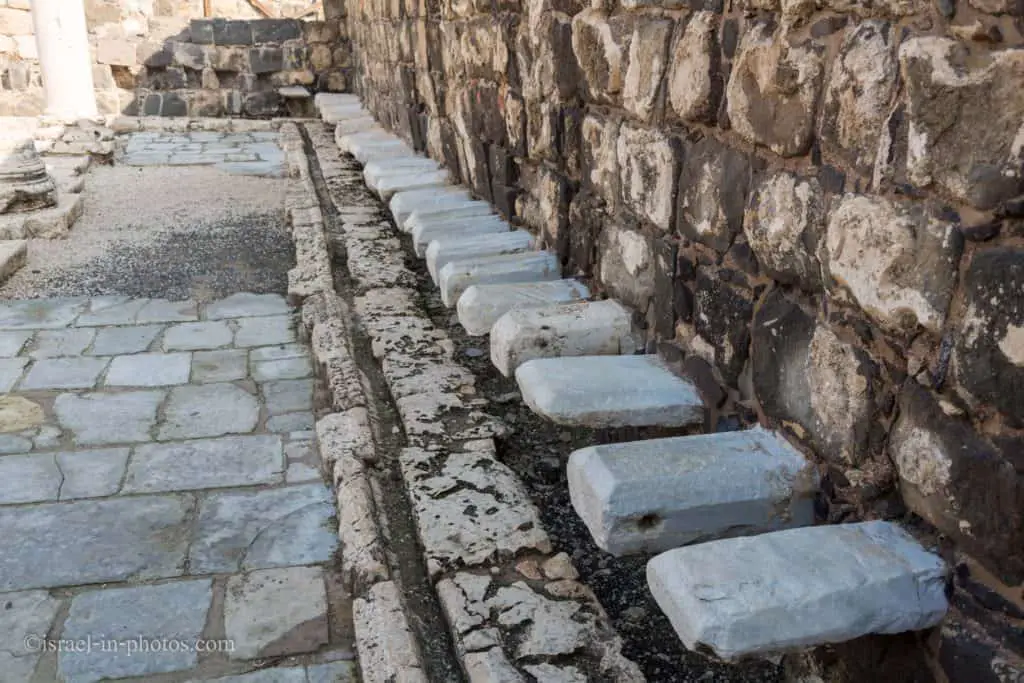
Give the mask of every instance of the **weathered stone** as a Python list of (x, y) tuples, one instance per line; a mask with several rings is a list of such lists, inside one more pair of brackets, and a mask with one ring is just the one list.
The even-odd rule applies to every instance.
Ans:
[(897, 61), (894, 51), (890, 26), (886, 21), (864, 21), (856, 29), (846, 33), (832, 68), (825, 94), (820, 127), (820, 135), (824, 152), (835, 156), (862, 174), (871, 174), (878, 151), (880, 132), (888, 115), (899, 77)]
[(0, 390), (4, 393), (10, 392), (14, 389), (23, 373), (24, 369), (29, 362), (28, 358), (8, 358), (4, 359), (0, 359)]
[(191, 366), (191, 353), (143, 353), (133, 355), (117, 356), (112, 360), (104, 382), (104, 386), (125, 386), (144, 387), (163, 386), (188, 383)]
[(146, 444), (136, 448), (123, 486), (126, 493), (143, 493), (276, 483), (282, 480), (284, 465), (280, 438), (265, 435), (195, 440), (172, 444)]
[(813, 499), (818, 485), (814, 466), (780, 436), (757, 428), (746, 431), (651, 440), (590, 447), (573, 452), (566, 467), (572, 504), (600, 548), (615, 555), (662, 551), (715, 538), (750, 535), (814, 523)]
[(61, 485), (62, 476), (52, 455), (46, 454), (34, 455), (21, 454), (0, 457), (0, 505), (49, 501), (57, 500)]
[(717, 36), (718, 16), (714, 12), (701, 11), (693, 14), (677, 38), (670, 53), (670, 64), (667, 83), (667, 96), (672, 111), (685, 121), (712, 121), (716, 115), (723, 89)]
[[(905, 84), (908, 131), (906, 170), (911, 182), (919, 186), (936, 185), (957, 200), (988, 210), (1024, 192), (1024, 174), (1019, 172), (1024, 146), (1020, 130), (1021, 115), (1024, 110), (1024, 90), (1013, 85), (1024, 64), (1024, 49), (1008, 49), (975, 56), (959, 41), (937, 36), (921, 36), (908, 39), (899, 47), (901, 71)], [(888, 151), (880, 150), (880, 158)]]
[(387, 683), (391, 681), (402, 681), (406, 683), (429, 683), (423, 668), (420, 651), (402, 604), (400, 587), (392, 581), (381, 581), (370, 587), (365, 596), (353, 601), (353, 617), (356, 633), (361, 635), (356, 640), (363, 681), (367, 683)]
[(575, 15), (572, 21), (572, 48), (589, 89), (591, 96), (600, 101), (611, 102), (621, 92), (628, 64), (633, 27), (629, 19), (610, 19), (605, 9), (589, 8)]
[(0, 665), (11, 680), (26, 681), (31, 680), (33, 672), (42, 653), (34, 640), (49, 632), (61, 604), (60, 600), (50, 597), (47, 591), (26, 591), (6, 594), (1, 597), (3, 608), (0, 612)]
[(56, 185), (53, 180), (47, 173), (45, 165), (37, 153), (32, 139), (20, 139), (5, 137), (0, 139), (0, 214), (15, 212), (27, 212), (57, 205)]
[(601, 256), (600, 269), (601, 280), (611, 294), (637, 310), (646, 310), (650, 298), (654, 292), (655, 262), (651, 239), (636, 231), (611, 226), (602, 232), (598, 247)]
[(439, 283), (439, 272), (451, 261), (484, 256), (516, 254), (532, 250), (535, 245), (533, 235), (521, 229), (504, 233), (496, 233), (473, 237), (456, 237), (448, 238), (442, 237), (431, 242), (427, 249), (425, 256), (429, 272), (435, 283)]
[(32, 347), (28, 355), (35, 359), (50, 357), (75, 356), (81, 355), (93, 340), (96, 330), (75, 328), (61, 330), (43, 330), (35, 334)]
[[(95, 501), (81, 501), (71, 505), (56, 503), (22, 507), (0, 508), (0, 530), (5, 538), (19, 539), (18, 544), (0, 555), (0, 591), (170, 577), (182, 574), (190, 535), (187, 519), (191, 502), (172, 496), (146, 496), (141, 497)], [(53, 553), (54, 547), (61, 547), (61, 553)]]
[(756, 188), (745, 213), (744, 228), (748, 243), (756, 256), (759, 264), (775, 279), (811, 290), (819, 289), (821, 280), (817, 251), (825, 230), (825, 210), (821, 187), (815, 179), (804, 179), (785, 172), (780, 172), (765, 178)]
[[(110, 641), (122, 643), (121, 647), (105, 650), (101, 658), (89, 649), (67, 648), (58, 654), (58, 668), (63, 679), (71, 681), (89, 681), (136, 676), (145, 677), (193, 668), (198, 662), (198, 650), (193, 647), (140, 647), (154, 642), (196, 643), (203, 632), (212, 600), (212, 580), (204, 579), (152, 585), (89, 591), (73, 598), (61, 637), (72, 642), (90, 640), (95, 643)], [(126, 641), (137, 640), (138, 649), (129, 649)]]
[(813, 44), (793, 45), (781, 31), (773, 32), (768, 24), (758, 23), (745, 33), (739, 47), (727, 88), (728, 115), (732, 127), (743, 137), (753, 143), (765, 146), (780, 155), (788, 157), (801, 155), (809, 149), (813, 135), (813, 123), (822, 82), (823, 67), (819, 48)]
[(472, 199), (466, 189), (459, 187), (448, 187), (436, 189), (413, 190), (396, 193), (392, 198), (388, 205), (392, 215), (398, 225), (403, 225), (411, 213), (417, 210), (430, 210), (445, 205), (459, 204)]
[(849, 298), (886, 328), (911, 332), (918, 324), (937, 333), (944, 322), (954, 286), (964, 239), (953, 225), (916, 206), (910, 207), (884, 198), (845, 194), (830, 213), (826, 237), (819, 255), (830, 293), (841, 298)]
[(166, 440), (220, 436), (233, 433), (247, 433), (255, 428), (258, 420), (260, 408), (258, 401), (252, 394), (237, 386), (225, 383), (215, 384), (184, 386), (172, 388), (164, 412), (164, 421), (158, 433), (158, 440)]
[(477, 257), (465, 260), (454, 260), (445, 265), (439, 273), (439, 286), (444, 304), (449, 307), (454, 307), (465, 290), (471, 286), (476, 285), (533, 282), (558, 280), (560, 273), (560, 266), (557, 257), (547, 252), (528, 253)]
[(467, 237), (477, 237), (489, 234), (503, 234), (509, 231), (510, 227), (508, 223), (496, 215), (458, 219), (450, 219), (424, 220), (416, 225), (412, 233), (413, 247), (417, 256), (424, 258), (431, 241), (444, 238), (451, 239)]
[(603, 119), (588, 113), (582, 124), (582, 141), (584, 165), (584, 185), (589, 187), (593, 193), (602, 198), (607, 206), (612, 209), (618, 205), (620, 195), (618, 185), (620, 179), (617, 146), (619, 123), (611, 119)]
[(955, 360), (956, 375), (960, 385), (959, 389), (974, 401), (990, 402), (1018, 427), (1024, 426), (1024, 249), (1008, 247), (976, 251), (965, 276), (964, 287), (966, 308), (957, 341)]
[(470, 335), (475, 336), (487, 334), (495, 322), (508, 311), (520, 308), (543, 306), (582, 301), (590, 297), (590, 292), (583, 283), (570, 279), (543, 282), (493, 285), (475, 285), (467, 289), (460, 298), (457, 306), (459, 321)]
[(719, 368), (727, 383), (732, 383), (737, 380), (747, 360), (750, 335), (749, 326), (754, 307), (750, 291), (744, 287), (732, 284), (728, 278), (728, 270), (709, 268), (699, 270), (694, 293), (694, 310), (693, 315), (695, 331), (710, 348), (710, 354), (700, 348), (700, 342), (695, 343), (691, 340), (691, 350), (698, 351)]
[(753, 170), (751, 160), (746, 154), (738, 152), (710, 137), (706, 137), (687, 150), (679, 178), (678, 213), (678, 229), (681, 234), (697, 240), (722, 252), (726, 251), (742, 228), (744, 210), (752, 182)]
[(292, 412), (313, 410), (313, 381), (309, 379), (298, 379), (296, 380), (283, 380), (264, 383), (261, 387), (265, 406), (268, 415), (276, 415)]
[(157, 391), (131, 391), (114, 393), (61, 394), (55, 400), (54, 411), (62, 427), (71, 431), (75, 443), (79, 445), (95, 445), (149, 441), (150, 431), (155, 424), (159, 405), (163, 402), (164, 393)]
[(225, 607), (225, 635), (237, 645), (228, 655), (235, 659), (247, 659), (296, 654), (315, 650), (328, 642), (328, 616), (323, 571), (320, 567), (286, 567), (288, 568), (258, 570), (228, 579)]
[(687, 381), (671, 373), (656, 356), (590, 356), (531, 360), (517, 368), (515, 375), (525, 403), (536, 413), (559, 424), (599, 427), (642, 426), (684, 426), (700, 422), (703, 418), (703, 405), (694, 387)]
[(720, 540), (665, 552), (649, 562), (647, 573), (650, 590), (687, 648), (707, 647), (724, 660), (849, 640), (870, 633), (898, 633), (929, 628), (942, 620), (948, 608), (945, 592), (947, 569), (941, 558), (925, 551), (912, 537), (897, 526), (884, 522), (797, 528), (753, 537)]
[(8, 433), (17, 432), (36, 427), (45, 421), (45, 413), (42, 407), (36, 402), (24, 397), (11, 395), (0, 396), (0, 433)]
[(33, 336), (32, 331), (6, 331), (0, 333), (0, 358), (8, 358), (16, 356), (21, 352), (25, 345)]
[(201, 351), (192, 354), (191, 380), (195, 383), (205, 383), (228, 382), (246, 378), (248, 374), (248, 355), (245, 349), (229, 349), (231, 350)]
[(839, 339), (826, 325), (817, 322), (776, 290), (757, 309), (752, 328), (752, 352), (753, 384), (762, 407), (767, 415), (780, 421), (800, 425), (808, 434), (823, 458), (841, 465), (857, 465), (872, 454), (869, 439), (872, 419), (876, 411), (874, 400), (874, 382), (878, 369), (865, 352)]
[(641, 128), (629, 123), (624, 123), (619, 130), (617, 146), (623, 202), (638, 216), (646, 219), (662, 230), (668, 231), (672, 228), (675, 182), (679, 153), (677, 142), (658, 130)]
[(439, 220), (454, 220), (488, 216), (494, 214), (491, 206), (486, 202), (471, 200), (465, 201), (454, 198), (450, 201), (444, 201), (414, 210), (409, 215), (399, 226), (404, 232), (412, 233), (417, 226), (421, 224)]
[(93, 388), (108, 362), (107, 358), (70, 357), (68, 358), (45, 358), (34, 362), (19, 385), (21, 390), (50, 389), (82, 389)]
[(630, 42), (629, 61), (624, 82), (622, 95), (624, 109), (643, 121), (650, 121), (663, 110), (663, 94), (662, 83), (666, 67), (668, 46), (675, 26), (671, 20), (650, 16), (641, 16), (635, 22), (633, 36)]

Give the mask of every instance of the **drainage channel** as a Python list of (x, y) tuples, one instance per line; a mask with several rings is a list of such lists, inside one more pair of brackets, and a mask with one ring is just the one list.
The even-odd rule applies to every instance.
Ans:
[[(372, 354), (367, 335), (350, 318), (346, 321), (353, 354), (368, 381), (371, 423), (379, 453), (375, 467), (388, 488), (376, 503), (382, 507), (386, 520), (390, 569), (401, 585), (408, 619), (421, 651), (427, 679), (433, 682), (465, 681), (449, 633), (449, 629), (423, 561), (423, 552), (418, 539), (411, 505), (400, 470), (398, 453), (407, 444), (402, 427), (381, 370)], [(354, 310), (351, 296), (353, 289), (347, 267), (344, 245), (338, 238), (343, 228), (307, 129), (299, 125), (322, 213), (331, 254), (335, 289), (350, 311)], [(380, 208), (382, 221), (386, 220), (384, 210), (366, 188), (352, 186), (345, 190), (361, 197), (360, 202), (367, 203), (367, 198)]]

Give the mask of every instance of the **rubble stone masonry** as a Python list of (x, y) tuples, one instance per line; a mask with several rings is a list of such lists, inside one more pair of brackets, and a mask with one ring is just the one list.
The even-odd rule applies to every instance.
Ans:
[[(300, 18), (264, 18), (245, 0), (211, 0), (212, 19), (203, 18), (203, 0), (84, 0), (93, 61), (93, 77), (100, 114), (187, 116), (274, 116), (287, 109), (277, 89), (300, 84), (313, 90), (342, 92), (348, 90), (350, 62), (344, 17), (335, 13), (323, 20), (315, 14)], [(33, 116), (43, 112), (45, 105), (29, 0), (0, 0), (0, 115)], [(261, 0), (261, 4), (282, 17), (294, 17), (311, 7), (307, 0)]]
[(697, 381), (713, 411), (711, 429), (763, 423), (782, 429), (823, 466), (825, 491), (821, 512), (831, 523), (864, 518), (898, 518), (917, 523), (940, 542), (967, 586), (966, 567), (982, 567), (999, 594), (1016, 603), (998, 608), (1020, 618), (1024, 564), (1024, 2), (1014, 0), (595, 0), (589, 6), (578, 0), (345, 0), (357, 90), (376, 117), (448, 167), (456, 178), (537, 233), (560, 257), (566, 276), (590, 277), (595, 289), (630, 305), (647, 331), (649, 345)]

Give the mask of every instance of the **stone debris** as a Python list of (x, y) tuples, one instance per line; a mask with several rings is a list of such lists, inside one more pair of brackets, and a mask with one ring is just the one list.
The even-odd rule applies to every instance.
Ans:
[(688, 649), (707, 648), (723, 659), (768, 654), (849, 640), (872, 633), (891, 634), (929, 628), (940, 622), (948, 609), (946, 594), (947, 569), (941, 558), (924, 550), (910, 535), (892, 523), (877, 521), (862, 523), (799, 528), (751, 537), (719, 540), (665, 552), (648, 562), (647, 574), (651, 592)]
[(591, 296), (587, 286), (575, 279), (561, 279), (552, 281), (487, 285), (474, 285), (467, 288), (457, 303), (457, 310), (460, 323), (471, 337), (489, 334), (495, 322), (508, 312), (512, 310), (549, 306), (564, 303), (583, 302)]
[(474, 285), (532, 282), (556, 280), (560, 278), (560, 265), (557, 256), (546, 251), (529, 253), (485, 256), (450, 261), (439, 272), (438, 277), (443, 303), (449, 307), (454, 307), (467, 288)]
[(791, 527), (807, 526), (814, 522), (813, 498), (817, 490), (817, 473), (811, 462), (779, 436), (759, 427), (745, 431), (649, 440), (588, 447), (572, 453), (566, 469), (573, 508), (588, 527), (597, 546), (616, 556), (642, 552), (660, 552), (684, 545), (728, 536), (749, 535)]
[(490, 334), (490, 357), (492, 362), (504, 376), (510, 377), (519, 365), (533, 359), (558, 357), (633, 354), (637, 349), (632, 332), (632, 316), (626, 308), (614, 300), (589, 303), (564, 304), (549, 307), (520, 309), (508, 312), (495, 323)]
[[(449, 237), (440, 237), (429, 244), (425, 254), (428, 271), (435, 283), (439, 284), (439, 273), (444, 266), (451, 261), (483, 256), (515, 254), (534, 250), (535, 240), (531, 234), (522, 230), (515, 230), (507, 233), (499, 233), (470, 237), (453, 236)], [(415, 221), (416, 213), (411, 220)]]
[(516, 368), (515, 375), (525, 403), (536, 413), (559, 424), (600, 428), (630, 426), (682, 427), (702, 423), (704, 410), (699, 394), (690, 382), (673, 374), (657, 356), (636, 355), (632, 356), (590, 356), (542, 359), (528, 361)]

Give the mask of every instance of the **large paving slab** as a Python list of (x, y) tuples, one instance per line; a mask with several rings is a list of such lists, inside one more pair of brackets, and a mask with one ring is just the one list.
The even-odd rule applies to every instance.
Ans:
[(941, 558), (923, 549), (909, 534), (890, 522), (874, 521), (865, 523), (798, 528), (757, 536), (719, 540), (664, 552), (648, 562), (647, 573), (650, 591), (688, 649), (707, 648), (726, 660), (850, 640), (871, 633), (892, 634), (928, 628), (940, 622), (948, 609), (946, 594), (947, 569)]
[(468, 288), (459, 299), (457, 306), (459, 321), (469, 335), (480, 336), (488, 334), (497, 320), (510, 310), (548, 306), (563, 303), (580, 302), (590, 298), (589, 289), (582, 283), (574, 279), (561, 279), (553, 281), (491, 285), (474, 285)]
[(599, 428), (634, 426), (681, 427), (700, 423), (703, 419), (703, 404), (695, 387), (688, 381), (672, 373), (657, 356), (635, 355), (631, 356), (587, 356), (531, 360), (518, 367), (515, 374), (524, 402), (536, 413), (558, 424)]
[(692, 543), (728, 536), (749, 535), (814, 523), (813, 499), (817, 488), (817, 475), (813, 464), (781, 437), (761, 428), (744, 431), (659, 439), (587, 447), (574, 452), (568, 462), (567, 473), (571, 502), (599, 547), (614, 555), (644, 552), (659, 552)]
[(476, 257), (451, 261), (440, 270), (438, 277), (442, 300), (446, 306), (453, 307), (467, 288), (476, 285), (548, 281), (560, 279), (561, 266), (556, 255), (544, 251), (526, 253)]

